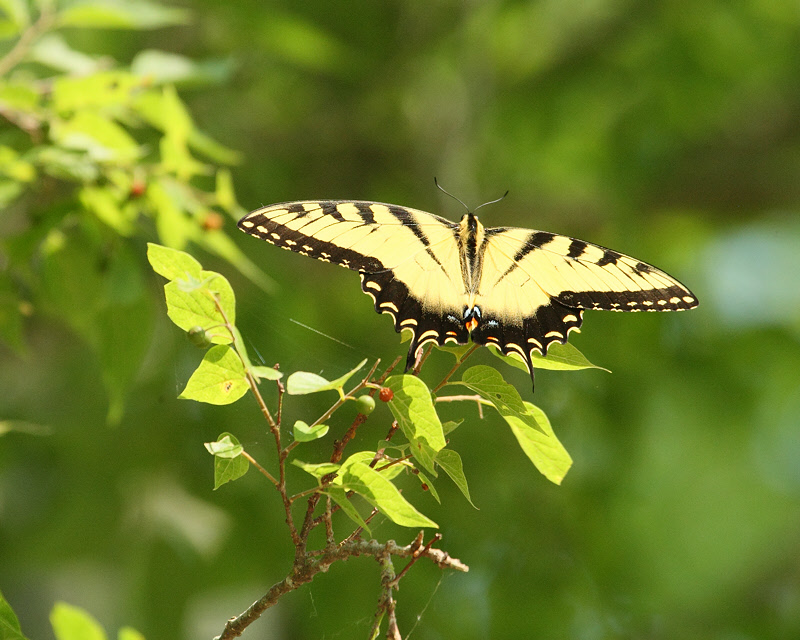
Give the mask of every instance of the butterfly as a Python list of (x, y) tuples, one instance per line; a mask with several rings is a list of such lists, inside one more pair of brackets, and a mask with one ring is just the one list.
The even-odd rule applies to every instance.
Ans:
[(550, 344), (566, 342), (571, 331), (581, 327), (584, 310), (641, 311), (677, 311), (695, 308), (699, 301), (689, 289), (662, 270), (624, 254), (585, 241), (548, 232), (509, 227), (485, 228), (473, 212), (466, 213), (458, 223), (412, 208), (369, 201), (331, 200), (308, 200), (269, 205), (249, 213), (238, 222), (239, 229), (276, 246), (323, 261), (334, 263), (360, 273), (361, 289), (373, 299), (376, 312), (390, 314), (397, 332), (408, 331), (412, 336), (405, 369), (411, 368), (427, 343), (493, 345), (504, 354), (520, 359), (534, 377), (532, 353), (546, 355)]

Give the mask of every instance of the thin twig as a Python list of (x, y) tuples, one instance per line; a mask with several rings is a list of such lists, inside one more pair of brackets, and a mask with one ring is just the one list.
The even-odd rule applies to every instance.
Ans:
[(425, 546), (421, 551), (417, 552), (415, 551), (411, 559), (404, 569), (396, 576), (390, 586), (398, 589), (399, 582), (402, 578), (416, 562), (421, 557), (427, 553), (431, 549), (432, 545), (441, 540), (442, 536), (440, 533), (436, 533), (430, 541)]
[(228, 620), (222, 633), (214, 640), (228, 640), (240, 636), (246, 627), (256, 620), (269, 608), (273, 606), (282, 595), (311, 581), (318, 573), (327, 571), (334, 562), (345, 560), (352, 556), (370, 556), (378, 558), (386, 554), (399, 558), (403, 557), (410, 558), (416, 556), (428, 558), (438, 566), (464, 572), (469, 571), (469, 567), (440, 549), (430, 548), (420, 553), (418, 546), (409, 545), (399, 546), (392, 540), (382, 544), (375, 540), (359, 540), (346, 541), (337, 547), (318, 552), (313, 552), (303, 557), (301, 562), (296, 561), (295, 566), (291, 574), (271, 587), (264, 596), (255, 602), (241, 614)]
[(462, 357), (458, 359), (456, 363), (440, 382), (432, 391), (432, 394), (434, 394), (446, 384), (455, 372), (463, 363), (480, 345), (474, 344)]
[(279, 484), (278, 480), (257, 462), (254, 458), (244, 451), (242, 451), (241, 455), (248, 460), (250, 464), (254, 466), (256, 469), (266, 477), (276, 486)]
[(28, 28), (23, 32), (19, 39), (15, 44), (0, 60), (0, 76), (4, 76), (21, 62), (34, 42), (38, 38), (50, 28), (53, 22), (53, 14), (46, 4), (42, 9), (38, 19)]

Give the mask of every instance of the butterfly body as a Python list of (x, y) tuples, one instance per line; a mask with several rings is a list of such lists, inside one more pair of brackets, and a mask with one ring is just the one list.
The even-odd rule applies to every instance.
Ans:
[(408, 330), (412, 335), (406, 368), (410, 368), (426, 343), (495, 345), (503, 354), (515, 356), (525, 363), (533, 377), (532, 353), (544, 355), (552, 342), (566, 343), (570, 332), (581, 327), (584, 309), (624, 311), (660, 311), (689, 309), (697, 306), (697, 299), (686, 287), (661, 270), (616, 251), (562, 235), (518, 228), (485, 228), (473, 213), (466, 213), (458, 224), (420, 210), (377, 202), (321, 200), (283, 203), (260, 208), (239, 220), (241, 230), (277, 246), (360, 272), (362, 290), (372, 297), (377, 312), (391, 314), (397, 332)]

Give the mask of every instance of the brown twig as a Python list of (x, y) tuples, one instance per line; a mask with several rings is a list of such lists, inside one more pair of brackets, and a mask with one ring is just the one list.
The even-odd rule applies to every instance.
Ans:
[(440, 567), (466, 572), (470, 569), (459, 560), (451, 557), (444, 551), (432, 547), (420, 552), (418, 546), (409, 545), (399, 546), (392, 540), (382, 544), (375, 540), (362, 540), (358, 539), (345, 542), (335, 548), (309, 554), (297, 558), (291, 574), (271, 587), (264, 596), (255, 602), (240, 615), (228, 620), (223, 631), (215, 640), (228, 640), (240, 636), (244, 629), (257, 619), (268, 609), (274, 605), (281, 596), (310, 582), (318, 573), (327, 571), (332, 564), (356, 556), (370, 556), (377, 559), (385, 555), (399, 558), (426, 557)]
[(261, 473), (266, 477), (276, 486), (279, 484), (279, 481), (276, 479), (251, 456), (246, 452), (242, 451), (241, 455), (248, 460), (248, 462), (252, 465)]
[(444, 377), (436, 387), (431, 391), (434, 396), (449, 380), (455, 372), (463, 363), (480, 345), (473, 344), (471, 348), (467, 350), (463, 356), (457, 360), (456, 364), (451, 369)]
[(45, 5), (44, 5), (38, 18), (32, 25), (23, 32), (19, 39), (15, 44), (0, 60), (0, 77), (5, 75), (21, 62), (36, 39), (49, 30), (53, 23), (53, 15), (51, 10)]

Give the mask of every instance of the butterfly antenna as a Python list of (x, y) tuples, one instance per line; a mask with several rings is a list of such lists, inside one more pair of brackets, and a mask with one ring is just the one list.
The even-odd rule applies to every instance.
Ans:
[(484, 203), (475, 208), (476, 209), (472, 212), (475, 213), (481, 208), (485, 206), (497, 203), (501, 201), (508, 195), (509, 191), (508, 189), (502, 196), (494, 200), (487, 202)]
[[(444, 193), (458, 202), (469, 212), (470, 210), (468, 206), (460, 199), (447, 191), (439, 184), (437, 178), (434, 176), (434, 180), (436, 187)], [(479, 209), (485, 206), (497, 203), (504, 199), (508, 195), (509, 191), (507, 190), (501, 197), (491, 201), (482, 204), (475, 208), (471, 213), (476, 213)]]
[(443, 193), (452, 198), (461, 204), (465, 209), (468, 213), (470, 211), (468, 206), (460, 199), (447, 191), (439, 184), (437, 179), (438, 178), (434, 177), (434, 181), (437, 188), (443, 192)]

